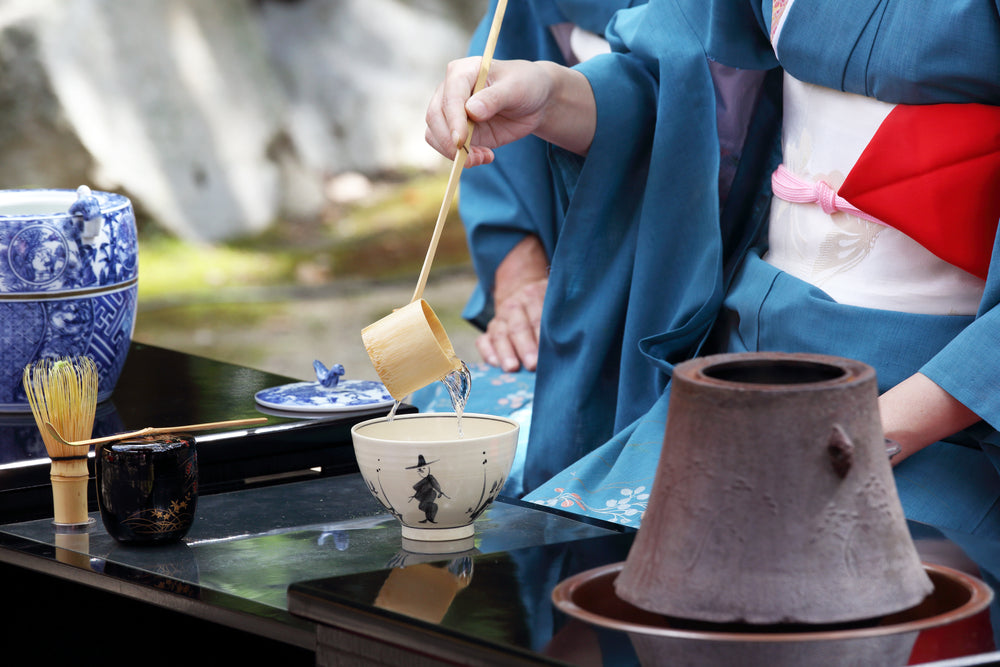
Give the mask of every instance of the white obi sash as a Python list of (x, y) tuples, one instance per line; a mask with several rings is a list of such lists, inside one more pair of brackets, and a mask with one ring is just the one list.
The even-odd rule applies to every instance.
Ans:
[[(859, 306), (928, 314), (975, 314), (986, 282), (944, 261), (898, 230), (840, 211), (831, 211), (820, 202), (794, 203), (775, 197), (772, 203), (768, 252), (764, 258), (771, 264), (824, 290), (838, 302)], [(894, 106), (860, 95), (836, 91), (801, 82), (786, 74), (784, 91), (783, 166), (794, 177), (806, 183), (825, 183), (837, 190), (884, 119)]]

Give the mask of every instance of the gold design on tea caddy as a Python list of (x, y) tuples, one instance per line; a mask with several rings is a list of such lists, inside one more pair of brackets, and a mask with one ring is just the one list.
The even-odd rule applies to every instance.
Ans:
[(172, 500), (168, 508), (156, 507), (134, 512), (120, 522), (137, 534), (156, 535), (180, 530), (191, 521), (192, 492), (188, 490), (184, 498), (180, 500)]

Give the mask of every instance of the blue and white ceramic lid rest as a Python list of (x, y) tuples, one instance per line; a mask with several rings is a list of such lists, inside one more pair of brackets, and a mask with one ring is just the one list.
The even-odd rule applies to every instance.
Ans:
[(341, 376), (345, 373), (343, 365), (335, 364), (328, 369), (318, 360), (313, 362), (317, 377), (316, 382), (297, 382), (261, 390), (254, 395), (257, 403), (264, 407), (283, 411), (324, 413), (354, 411), (393, 406), (394, 400), (381, 382), (366, 380), (342, 380)]

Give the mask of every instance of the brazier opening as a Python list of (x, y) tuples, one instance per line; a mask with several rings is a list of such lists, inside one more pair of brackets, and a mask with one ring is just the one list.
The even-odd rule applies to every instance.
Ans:
[(701, 370), (706, 377), (727, 382), (762, 385), (788, 385), (817, 383), (840, 379), (846, 375), (846, 370), (842, 367), (815, 361), (787, 359), (745, 359), (707, 366)]

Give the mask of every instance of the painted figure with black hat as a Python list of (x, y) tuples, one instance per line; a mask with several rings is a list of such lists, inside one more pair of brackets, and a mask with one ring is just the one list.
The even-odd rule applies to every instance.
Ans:
[(442, 490), (437, 480), (429, 471), (429, 465), (437, 461), (426, 462), (424, 455), (420, 454), (416, 465), (407, 467), (407, 469), (416, 469), (421, 478), (413, 487), (414, 493), (410, 500), (416, 499), (419, 503), (418, 508), (425, 513), (425, 519), (419, 523), (436, 523), (434, 519), (438, 511), (437, 498), (441, 497), (450, 498)]

